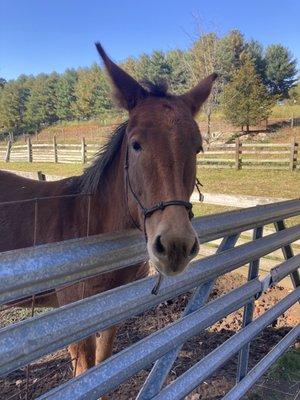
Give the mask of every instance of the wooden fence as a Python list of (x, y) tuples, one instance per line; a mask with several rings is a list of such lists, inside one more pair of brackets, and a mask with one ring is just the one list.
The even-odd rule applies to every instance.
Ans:
[(215, 145), (203, 153), (198, 156), (197, 164), (204, 167), (215, 168), (255, 169), (278, 169), (293, 170), (300, 169), (300, 158), (298, 154), (298, 144), (294, 139), (289, 143), (242, 143), (238, 138), (234, 144), (223, 144)]
[[(256, 169), (267, 169), (300, 170), (300, 159), (298, 149), (298, 143), (293, 140), (289, 143), (242, 143), (238, 138), (234, 144), (219, 144), (215, 145), (198, 156), (197, 164), (203, 167), (214, 168)], [(9, 141), (6, 145), (0, 145), (0, 160), (8, 162), (43, 162), (66, 163), (87, 163), (92, 159), (102, 144), (86, 143), (84, 136), (78, 144), (57, 143), (56, 137), (54, 137), (52, 143), (32, 143), (30, 137), (25, 144), (13, 144)]]
[(7, 162), (43, 162), (66, 163), (86, 163), (92, 159), (101, 146), (101, 144), (87, 143), (83, 137), (80, 142), (76, 144), (57, 143), (56, 137), (54, 137), (52, 143), (33, 143), (29, 137), (25, 144), (13, 144), (9, 141), (6, 145), (0, 145), (0, 160)]

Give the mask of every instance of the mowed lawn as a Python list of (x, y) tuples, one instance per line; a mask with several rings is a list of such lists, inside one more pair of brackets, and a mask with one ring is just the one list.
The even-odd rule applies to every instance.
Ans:
[[(197, 176), (203, 185), (202, 191), (206, 192), (232, 194), (240, 194), (281, 198), (300, 198), (300, 171), (293, 171), (295, 172), (276, 170), (243, 170), (237, 171), (233, 169), (204, 169), (199, 168)], [(20, 163), (14, 162), (10, 163), (0, 162), (0, 169), (4, 169), (24, 171), (41, 171), (47, 174), (54, 175), (69, 176), (81, 174), (85, 166), (81, 164), (66, 164), (44, 163)]]
[[(205, 192), (231, 194), (239, 194), (259, 196), (279, 198), (300, 198), (300, 171), (296, 171), (292, 172), (288, 171), (254, 170), (242, 170), (238, 171), (234, 169), (200, 169), (199, 167), (197, 176), (203, 185), (202, 191)], [(86, 166), (79, 164), (32, 163), (25, 162), (21, 163), (14, 162), (10, 163), (0, 162), (0, 169), (34, 172), (41, 171), (50, 175), (65, 176), (80, 175)], [(234, 210), (234, 207), (207, 204), (203, 203), (196, 203), (193, 208), (194, 216), (200, 216)], [(300, 217), (294, 217), (291, 221), (287, 221), (288, 225), (298, 223), (300, 223)]]

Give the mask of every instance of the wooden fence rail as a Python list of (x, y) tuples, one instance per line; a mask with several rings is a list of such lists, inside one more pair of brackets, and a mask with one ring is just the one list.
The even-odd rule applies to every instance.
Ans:
[(275, 169), (292, 170), (300, 169), (300, 158), (298, 154), (298, 144), (294, 139), (289, 143), (243, 143), (237, 138), (235, 144), (220, 144), (210, 148), (198, 156), (197, 163), (203, 167), (218, 168), (252, 169)]
[[(213, 168), (257, 169), (267, 169), (300, 170), (299, 144), (294, 139), (289, 143), (244, 143), (238, 139), (232, 144), (217, 144), (207, 150), (198, 156), (197, 163), (200, 167)], [(58, 143), (55, 136), (51, 143), (33, 143), (28, 139), (26, 144), (14, 144), (10, 141), (5, 145), (0, 145), (0, 160), (7, 162), (43, 162), (66, 163), (89, 163), (102, 145), (101, 144), (87, 143), (84, 137), (76, 144)]]

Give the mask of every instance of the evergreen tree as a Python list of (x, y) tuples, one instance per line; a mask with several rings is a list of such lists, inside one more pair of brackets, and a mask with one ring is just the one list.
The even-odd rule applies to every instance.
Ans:
[(280, 45), (270, 45), (266, 50), (265, 63), (266, 61), (266, 83), (271, 94), (276, 95), (281, 99), (288, 97), (288, 92), (297, 80), (296, 77), (297, 70), (296, 67), (296, 60), (292, 58), (291, 53), (284, 46)]
[(74, 119), (75, 115), (74, 114), (73, 105), (76, 99), (75, 94), (75, 85), (77, 81), (77, 72), (73, 69), (67, 69), (59, 78), (57, 85), (57, 105), (56, 103), (57, 116), (60, 120), (64, 120), (66, 121)]
[(256, 71), (260, 76), (263, 82), (265, 82), (266, 76), (265, 78), (265, 73), (266, 65), (263, 52), (263, 46), (258, 41), (254, 40), (251, 40), (245, 44), (244, 52), (248, 55), (250, 59), (253, 63), (255, 67)]
[(247, 55), (242, 56), (242, 66), (232, 74), (232, 79), (224, 88), (222, 96), (222, 105), (225, 117), (229, 121), (235, 126), (246, 127), (247, 132), (249, 132), (249, 126), (258, 123), (269, 116), (273, 102), (255, 69), (255, 67), (253, 63)]
[(123, 69), (134, 78), (138, 81), (140, 77), (137, 75), (139, 75), (137, 69), (138, 68), (137, 65), (138, 61), (134, 58), (132, 57), (128, 57), (126, 60), (121, 63), (120, 62), (120, 67)]
[(166, 56), (164, 52), (160, 51), (154, 51), (150, 56), (143, 54), (138, 61), (136, 69), (136, 74), (139, 81), (147, 80), (151, 82), (156, 83), (162, 80), (169, 82), (171, 74), (171, 67)]
[(7, 131), (12, 134), (17, 135), (25, 131), (25, 123), (24, 118), (26, 101), (29, 95), (29, 90), (25, 85), (24, 87), (20, 81), (8, 81), (0, 92), (0, 126), (2, 130)]
[(241, 55), (244, 50), (245, 46), (244, 38), (242, 34), (239, 30), (232, 30), (225, 36), (219, 40), (217, 48), (217, 73), (218, 71), (220, 81), (224, 84), (230, 81), (231, 77), (235, 70), (239, 68), (241, 63), (240, 58)]
[(74, 104), (74, 110), (75, 114), (78, 119), (87, 119), (94, 118), (106, 112), (112, 108), (112, 103), (110, 97), (110, 91), (108, 83), (107, 85), (107, 80), (100, 67), (96, 63), (90, 68), (82, 69), (78, 71), (78, 79), (75, 85), (75, 93), (76, 101)]
[(5, 86), (6, 82), (6, 80), (5, 79), (0, 77), (0, 90)]
[(56, 110), (57, 100), (57, 86), (59, 77), (57, 73), (53, 73), (49, 75), (43, 74), (38, 75), (34, 80), (31, 91), (26, 108), (26, 119), (29, 132), (34, 132), (44, 126), (50, 125), (58, 121), (58, 118)]
[(185, 92), (190, 89), (191, 85), (191, 72), (187, 67), (185, 61), (185, 52), (178, 50), (173, 50), (166, 53), (166, 60), (169, 66), (170, 72), (168, 79), (170, 86), (171, 91), (177, 94), (181, 94)]

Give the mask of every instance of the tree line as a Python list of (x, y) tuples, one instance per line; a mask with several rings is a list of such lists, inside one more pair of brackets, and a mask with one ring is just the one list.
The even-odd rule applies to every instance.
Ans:
[[(297, 81), (296, 76), (297, 72), (296, 61), (287, 48), (280, 44), (273, 44), (265, 48), (256, 40), (247, 41), (239, 30), (233, 30), (221, 38), (213, 32), (200, 34), (188, 50), (155, 51), (151, 54), (143, 54), (137, 58), (130, 57), (119, 64), (140, 82), (146, 79), (153, 82), (163, 79), (167, 81), (172, 92), (178, 95), (189, 89), (204, 77), (213, 72), (217, 72), (219, 76), (218, 82), (204, 108), (207, 119), (207, 129), (209, 133), (211, 113), (217, 108), (221, 108), (226, 118), (237, 126), (245, 127), (258, 122), (267, 117), (274, 102), (288, 98)], [(104, 70), (96, 64), (86, 68), (68, 69), (63, 73), (40, 74), (36, 76), (21, 75), (15, 80), (6, 81), (0, 78), (0, 131), (14, 134), (31, 133), (58, 122), (76, 120), (85, 120), (116, 115), (119, 111), (115, 108), (110, 95), (110, 90)]]

